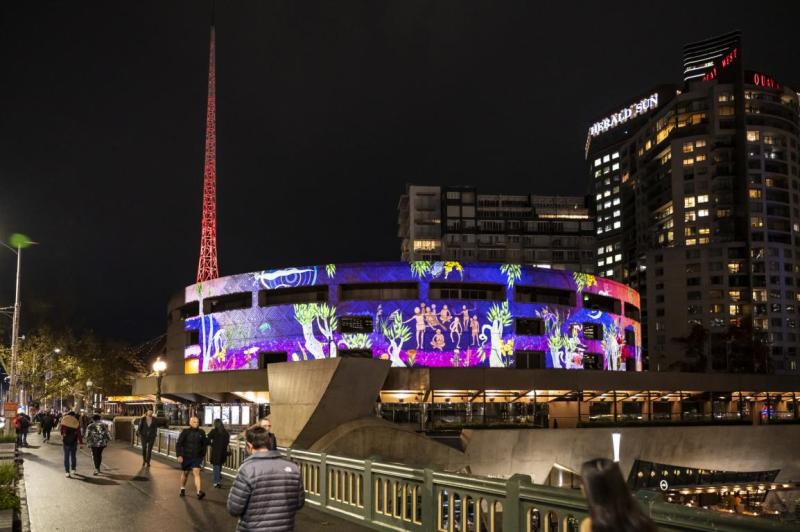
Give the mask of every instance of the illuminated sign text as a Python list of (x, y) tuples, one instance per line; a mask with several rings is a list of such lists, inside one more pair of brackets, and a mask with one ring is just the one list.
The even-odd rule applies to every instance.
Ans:
[(658, 107), (658, 94), (655, 93), (601, 120), (594, 123), (590, 128), (589, 132), (590, 136), (597, 136), (609, 130), (634, 118)]
[(709, 72), (704, 75), (703, 80), (708, 81), (715, 79), (721, 71), (725, 69), (732, 64), (734, 60), (738, 58), (738, 48), (734, 48), (733, 50), (723, 57), (719, 64), (715, 65)]
[(763, 73), (753, 72), (751, 76), (751, 80), (754, 85), (767, 88), (779, 90), (782, 86), (773, 78)]

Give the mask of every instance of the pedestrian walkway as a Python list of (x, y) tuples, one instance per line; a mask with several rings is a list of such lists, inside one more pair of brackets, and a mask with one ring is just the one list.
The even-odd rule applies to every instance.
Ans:
[[(176, 463), (153, 456), (152, 465), (149, 469), (141, 469), (141, 454), (123, 442), (114, 443), (105, 450), (101, 475), (94, 477), (91, 455), (87, 447), (79, 450), (76, 478), (69, 479), (64, 476), (62, 447), (54, 432), (52, 443), (42, 443), (40, 434), (29, 435), (30, 447), (21, 449), (24, 460), (24, 473), (32, 532), (148, 531), (169, 532), (200, 531), (235, 531), (237, 520), (227, 513), (226, 502), (230, 480), (225, 479), (225, 489), (216, 489), (211, 486), (211, 473), (203, 472), (203, 488), (207, 495), (202, 501), (197, 500), (191, 476), (187, 488), (187, 497), (179, 498), (179, 470)], [(296, 516), (296, 530), (300, 532), (356, 532), (368, 529), (328, 515), (306, 505)]]

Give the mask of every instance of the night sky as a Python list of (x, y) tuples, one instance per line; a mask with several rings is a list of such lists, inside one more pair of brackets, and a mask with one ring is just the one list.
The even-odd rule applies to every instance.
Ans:
[[(764, 70), (785, 84), (800, 81), (800, 47), (794, 40), (800, 8), (799, 2), (597, 2), (347, 1), (250, 0), (217, 2), (218, 243), (221, 275), (279, 266), (399, 258), (396, 205), (405, 184), (473, 184), (486, 191), (584, 194), (586, 186), (582, 149), (590, 122), (658, 83), (680, 81), (682, 44), (737, 29), (743, 30), (745, 67)], [(19, 230), (41, 243), (24, 254), (23, 333), (41, 323), (93, 329), (100, 334), (139, 342), (164, 332), (167, 298), (195, 280), (199, 242), (210, 1), (136, 1), (105, 2), (2, 2), (0, 20), (0, 239)], [(0, 247), (0, 306), (13, 304), (15, 257)]]

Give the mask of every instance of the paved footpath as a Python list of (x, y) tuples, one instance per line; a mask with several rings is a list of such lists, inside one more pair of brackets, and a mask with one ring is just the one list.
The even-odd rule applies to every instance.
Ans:
[[(179, 470), (176, 463), (153, 456), (152, 468), (141, 469), (141, 454), (123, 442), (114, 443), (104, 451), (101, 474), (94, 477), (90, 451), (85, 447), (78, 451), (77, 478), (67, 479), (64, 474), (62, 447), (55, 434), (51, 443), (42, 443), (39, 434), (30, 434), (29, 439), (30, 447), (22, 450), (25, 480), (32, 532), (148, 531), (163, 532), (206, 531), (235, 531), (237, 521), (226, 512), (226, 501), (231, 479), (224, 479), (224, 489), (216, 489), (211, 486), (211, 472), (203, 472), (203, 487), (208, 496), (200, 502), (196, 497), (191, 476), (187, 485), (187, 497), (179, 498)], [(321, 512), (307, 505), (297, 514), (295, 530), (299, 532), (359, 532), (367, 529)]]

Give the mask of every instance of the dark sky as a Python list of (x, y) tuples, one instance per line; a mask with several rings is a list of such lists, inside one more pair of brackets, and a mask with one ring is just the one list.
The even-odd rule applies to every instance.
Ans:
[[(218, 234), (221, 274), (235, 274), (274, 266), (399, 258), (395, 206), (405, 183), (472, 184), (486, 190), (568, 194), (585, 192), (582, 146), (591, 120), (656, 84), (680, 81), (682, 44), (739, 28), (744, 31), (744, 64), (772, 73), (781, 82), (799, 81), (800, 47), (795, 42), (799, 2), (659, 2), (373, 1), (250, 0), (217, 2)], [(134, 1), (119, 2), (1, 2), (0, 26), (0, 238), (19, 230), (42, 243), (25, 254), (23, 331), (43, 319), (94, 329), (104, 335), (139, 341), (163, 333), (167, 297), (194, 281), (198, 256), (210, 7), (209, 1)], [(0, 248), (0, 307), (13, 302), (14, 255)]]

